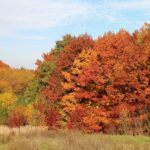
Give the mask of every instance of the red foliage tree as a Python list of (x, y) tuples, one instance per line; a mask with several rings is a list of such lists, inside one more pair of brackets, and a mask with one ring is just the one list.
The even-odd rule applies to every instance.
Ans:
[(60, 115), (59, 114), (56, 110), (50, 109), (46, 112), (45, 116), (45, 120), (46, 124), (49, 128), (50, 129), (54, 129), (58, 128), (59, 124), (59, 122), (58, 122), (60, 118)]
[(146, 63), (148, 59), (148, 50), (146, 49), (141, 50), (141, 46), (134, 43), (133, 37), (126, 31), (123, 30), (116, 34), (109, 33), (97, 39), (95, 46), (95, 50), (98, 56), (94, 60), (90, 61), (89, 60), (89, 64), (82, 68), (81, 74), (73, 74), (73, 72), (70, 72), (73, 84), (73, 87), (70, 91), (74, 93), (76, 99), (78, 104), (84, 105), (95, 110), (100, 109), (98, 110), (103, 112), (103, 118), (98, 118), (102, 121), (98, 124), (101, 130), (107, 132), (107, 128), (111, 127), (113, 124), (117, 124), (121, 113), (121, 108), (127, 108), (129, 111), (128, 117), (130, 117), (133, 124), (136, 119), (142, 118), (145, 119), (144, 114), (144, 108), (148, 106), (150, 102), (150, 88), (149, 84), (150, 80), (150, 73), (147, 68)]
[(39, 110), (41, 114), (41, 116), (45, 117), (44, 118), (44, 122), (46, 126), (48, 126), (49, 129), (57, 129), (59, 127), (59, 123), (60, 117), (59, 113), (53, 108), (52, 107), (50, 104), (51, 103), (45, 102), (47, 103), (39, 102), (35, 104), (34, 105), (35, 109)]
[[(137, 120), (143, 125), (144, 121), (148, 118), (146, 112), (150, 107), (150, 47), (149, 43), (150, 35), (149, 25), (146, 24), (143, 28), (136, 32), (135, 32), (133, 36), (123, 29), (117, 33), (108, 33), (94, 41), (87, 35), (72, 38), (70, 42), (64, 47), (55, 63), (55, 66), (49, 76), (49, 83), (43, 88), (42, 93), (47, 100), (48, 98), (51, 107), (58, 111), (63, 116), (61, 119), (68, 123), (68, 128), (77, 128), (87, 132), (98, 132), (102, 131), (107, 133), (113, 130), (118, 131), (117, 129), (123, 120), (129, 120), (126, 122), (130, 127), (134, 127)], [(57, 115), (50, 110), (49, 118), (52, 120), (53, 116)], [(45, 60), (51, 61), (52, 57), (49, 55), (45, 56)], [(126, 117), (130, 119), (125, 119)]]
[(27, 121), (24, 115), (20, 112), (13, 112), (8, 119), (8, 123), (7, 121), (8, 126), (13, 127), (18, 127), (23, 126), (27, 124)]
[(64, 71), (69, 70), (72, 65), (74, 60), (83, 49), (93, 48), (92, 47), (94, 46), (94, 42), (90, 36), (86, 35), (82, 35), (77, 38), (73, 38), (70, 42), (64, 49), (59, 59), (57, 60), (55, 69), (54, 70), (52, 74), (52, 76), (50, 76), (49, 83), (49, 85), (44, 89), (43, 90), (43, 95), (52, 102), (55, 102), (61, 99), (62, 95), (64, 92), (64, 90), (61, 84), (61, 83), (63, 80), (62, 71)]

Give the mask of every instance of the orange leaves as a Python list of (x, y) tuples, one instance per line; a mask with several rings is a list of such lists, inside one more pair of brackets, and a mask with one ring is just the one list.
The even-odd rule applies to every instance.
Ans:
[[(150, 108), (150, 93), (149, 89), (150, 75), (150, 71), (147, 66), (149, 64), (150, 52), (148, 46), (147, 48), (149, 36), (149, 27), (145, 27), (145, 29), (140, 31), (132, 36), (126, 30), (121, 30), (117, 33), (108, 33), (94, 41), (87, 35), (72, 38), (70, 42), (64, 48), (56, 62), (56, 65), (49, 78), (48, 85), (43, 90), (43, 95), (55, 105), (55, 107), (61, 115), (61, 121), (67, 123), (69, 128), (76, 128), (88, 132), (100, 132), (98, 131), (108, 132), (111, 127), (117, 128), (119, 122), (123, 122), (128, 117), (130, 124), (133, 123), (134, 118), (144, 118), (144, 109)], [(144, 38), (143, 43), (139, 43), (135, 40), (141, 36)], [(50, 59), (50, 53), (47, 59), (45, 55), (45, 61)], [(127, 115), (122, 111), (128, 110)], [(125, 109), (121, 107), (125, 105)]]
[(74, 87), (72, 83), (62, 83), (62, 85), (65, 90), (69, 90), (73, 88)]
[[(141, 54), (141, 46), (135, 44), (132, 36), (128, 32), (121, 30), (118, 34), (109, 33), (98, 39), (95, 43), (95, 49), (85, 49), (75, 58), (71, 68), (67, 71), (63, 72), (64, 81), (62, 83), (64, 90), (65, 88), (66, 94), (62, 97), (66, 98), (66, 103), (69, 102), (65, 109), (71, 107), (76, 106), (76, 109), (72, 112), (73, 111), (68, 112), (70, 116), (70, 120), (69, 124), (73, 127), (89, 132), (94, 132), (107, 129), (107, 125), (111, 126), (111, 124), (117, 123), (120, 112), (120, 106), (125, 105), (129, 111), (129, 115), (131, 120), (137, 115), (137, 112), (139, 112), (148, 106), (149, 98), (150, 94), (148, 88), (150, 79), (149, 78), (150, 72), (146, 69), (145, 62), (149, 58), (145, 49)], [(65, 97), (69, 97), (73, 95), (75, 99), (74, 103)], [(99, 108), (99, 114), (96, 110)], [(87, 112), (90, 111), (90, 114)]]
[(0, 60), (0, 69), (3, 68), (11, 68), (9, 66)]
[(45, 61), (51, 62), (53, 59), (53, 55), (50, 53), (46, 54), (43, 54), (43, 57)]
[(74, 87), (74, 83), (72, 81), (71, 74), (70, 74), (67, 72), (62, 72), (62, 74), (67, 82), (62, 82), (62, 85), (65, 90), (70, 90)]
[(72, 113), (70, 119), (68, 123), (68, 127), (71, 129), (79, 129), (89, 133), (96, 132), (98, 132), (104, 129), (104, 126), (110, 122), (108, 121), (110, 120), (106, 119), (105, 113), (103, 113), (100, 109), (89, 107), (81, 106), (77, 106), (75, 111), (73, 112)]
[(71, 81), (71, 75), (67, 72), (62, 71), (62, 74), (64, 77), (68, 82)]
[[(68, 72), (66, 71), (70, 70), (71, 67), (74, 61), (74, 60), (83, 49), (85, 49), (93, 47), (94, 43), (91, 37), (87, 35), (83, 35), (76, 38), (76, 37), (71, 39), (71, 41), (64, 47), (62, 52), (59, 58), (56, 62), (56, 65), (53, 71), (51, 77), (50, 75), (48, 86), (43, 89), (43, 95), (48, 99), (53, 102), (55, 102), (59, 101), (62, 97), (65, 91), (62, 85), (63, 79), (64, 79), (63, 74), (66, 76), (66, 78), (70, 79), (67, 73), (64, 74), (65, 73), (62, 74), (63, 70), (64, 71)], [(63, 84), (67, 89), (67, 86), (73, 86), (70, 84)]]

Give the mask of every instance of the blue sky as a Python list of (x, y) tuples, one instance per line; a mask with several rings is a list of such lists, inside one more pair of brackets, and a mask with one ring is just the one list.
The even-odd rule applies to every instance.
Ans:
[(0, 60), (4, 61), (13, 67), (17, 67), (34, 68), (36, 59), (40, 59), (43, 53), (49, 52), (54, 45), (55, 41), (61, 38), (64, 34), (69, 33), (73, 35), (78, 35), (87, 32), (94, 38), (108, 31), (113, 31), (115, 32), (122, 28), (126, 29), (132, 33), (135, 30), (141, 27), (145, 22), (150, 23), (150, 0), (4, 0), (0, 0)]

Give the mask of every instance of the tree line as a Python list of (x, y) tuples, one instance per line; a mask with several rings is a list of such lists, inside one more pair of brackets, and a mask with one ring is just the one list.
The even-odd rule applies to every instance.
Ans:
[(51, 49), (50, 53), (43, 54), (43, 60), (37, 60), (36, 64), (37, 66), (36, 70), (18, 69), (12, 69), (7, 65), (0, 61), (0, 123), (5, 124), (11, 127), (15, 127), (25, 125), (47, 126), (51, 129), (75, 129), (90, 133), (96, 132), (120, 134), (150, 134), (150, 24), (144, 24), (144, 26), (132, 34), (123, 29), (116, 33), (108, 32), (94, 40), (91, 36), (85, 34), (78, 36), (72, 36), (68, 34), (63, 36), (61, 40), (56, 41), (55, 47)]

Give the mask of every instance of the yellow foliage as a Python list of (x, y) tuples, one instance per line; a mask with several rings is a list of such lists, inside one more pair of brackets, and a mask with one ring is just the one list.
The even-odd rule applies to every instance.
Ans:
[(64, 111), (68, 113), (72, 112), (74, 109), (75, 111), (75, 107), (77, 102), (74, 96), (74, 93), (69, 93), (71, 94), (65, 95), (62, 99), (61, 104), (64, 108)]
[(62, 83), (63, 88), (66, 90), (72, 89), (74, 86), (75, 85), (71, 82), (66, 82)]
[(12, 87), (5, 81), (0, 79), (0, 93), (9, 92), (13, 91), (12, 90)]
[(27, 119), (28, 122), (30, 122), (34, 119), (33, 118), (34, 109), (32, 105), (27, 105), (29, 106), (25, 106), (24, 111), (24, 115)]
[(45, 125), (45, 120), (44, 122), (45, 115), (44, 117), (42, 113), (41, 113), (37, 110), (36, 110), (32, 104), (30, 104), (26, 106), (22, 106), (23, 113), (27, 120), (28, 124), (36, 126), (34, 125), (38, 125), (43, 126)]
[(5, 93), (0, 94), (0, 103), (3, 108), (9, 108), (13, 103), (14, 105), (15, 100), (16, 102), (16, 97), (13, 93), (9, 92), (5, 92)]
[(72, 69), (72, 74), (79, 74), (83, 71), (81, 70), (86, 67), (87, 65), (88, 67), (89, 62), (91, 62), (94, 58), (95, 60), (96, 55), (97, 57), (97, 52), (91, 49), (86, 49), (88, 50), (83, 50), (79, 55), (74, 61), (74, 63)]
[(27, 70), (17, 69), (3, 68), (1, 69), (0, 70), (0, 83), (3, 82), (9, 86), (7, 87), (11, 87), (14, 93), (17, 94), (22, 92), (29, 82), (30, 81), (34, 78), (34, 74), (33, 71)]
[(62, 74), (67, 81), (71, 81), (71, 77), (70, 73), (66, 72), (63, 71)]

